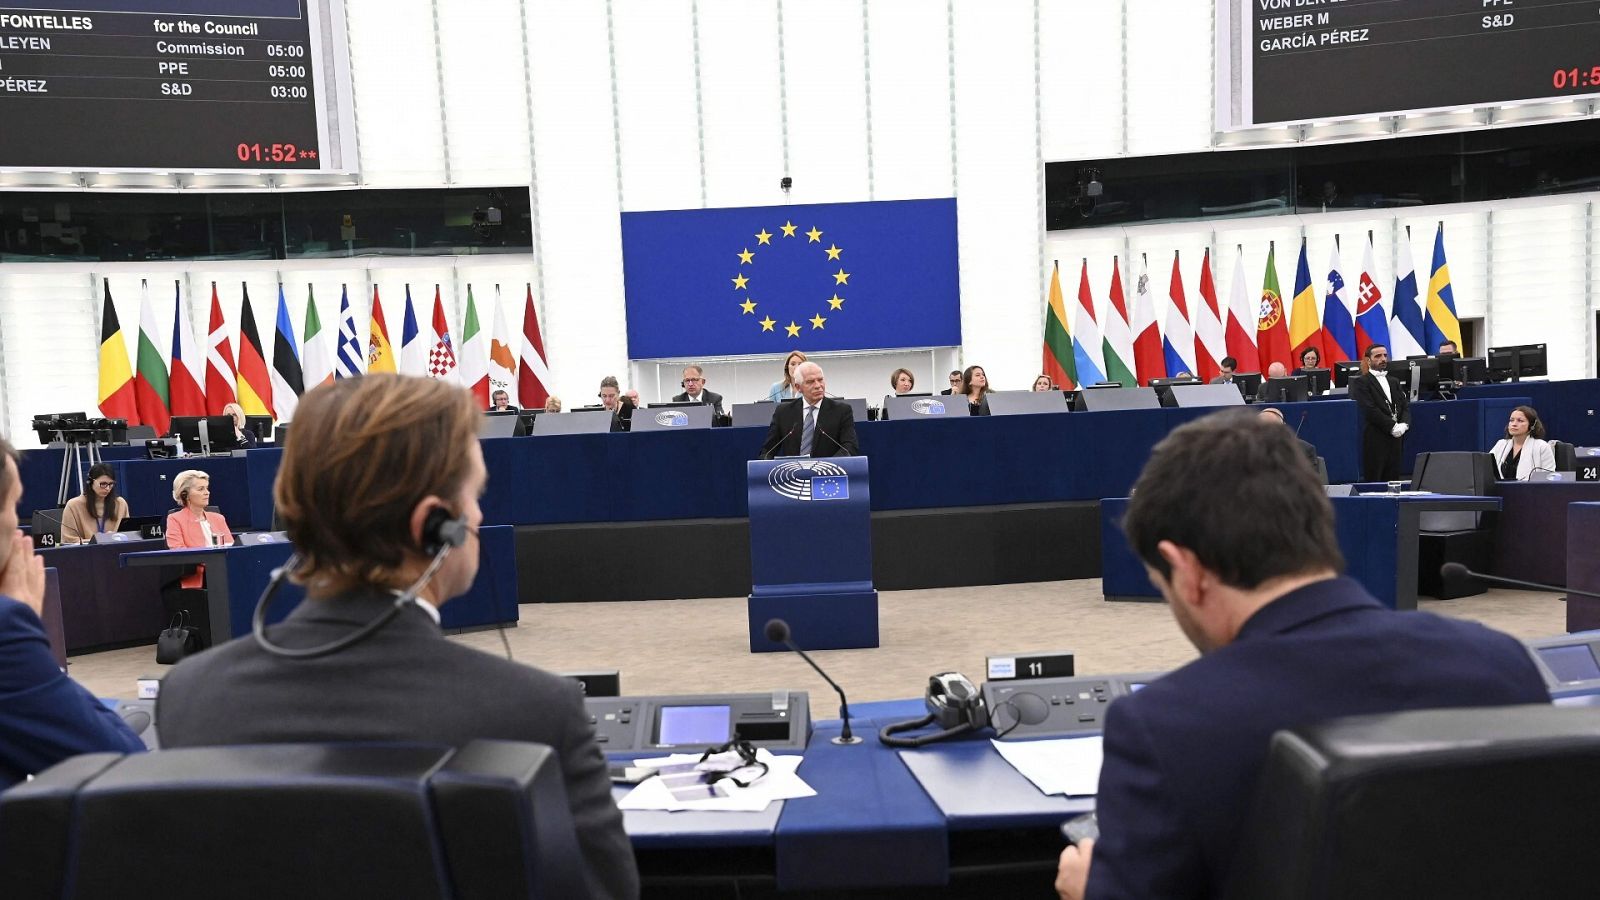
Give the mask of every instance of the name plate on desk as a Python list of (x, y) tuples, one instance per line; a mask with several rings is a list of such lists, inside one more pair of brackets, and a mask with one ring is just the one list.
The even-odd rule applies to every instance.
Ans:
[(631, 420), (631, 431), (635, 433), (647, 431), (663, 431), (693, 429), (707, 429), (712, 427), (712, 407), (704, 404), (677, 406), (657, 407), (635, 410)]
[(1075, 674), (1074, 654), (1069, 651), (1033, 651), (1024, 653), (991, 655), (987, 657), (987, 680), (1016, 680), (1070, 677)]
[(971, 412), (964, 396), (942, 396), (935, 397), (921, 397), (899, 396), (886, 398), (885, 408), (890, 418), (896, 420), (917, 418), (953, 416), (968, 416)]

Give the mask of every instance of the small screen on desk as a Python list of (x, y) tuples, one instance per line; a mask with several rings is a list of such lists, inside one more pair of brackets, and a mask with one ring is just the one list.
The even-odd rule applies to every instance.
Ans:
[(1145, 683), (1131, 683), (1129, 686), (1129, 693), (1136, 693), (1145, 688), (1148, 685)]
[(720, 744), (729, 740), (730, 726), (730, 706), (667, 706), (660, 710), (656, 744), (665, 745), (696, 744)]
[(1545, 648), (1538, 650), (1541, 659), (1559, 682), (1567, 683), (1600, 679), (1600, 666), (1588, 643)]

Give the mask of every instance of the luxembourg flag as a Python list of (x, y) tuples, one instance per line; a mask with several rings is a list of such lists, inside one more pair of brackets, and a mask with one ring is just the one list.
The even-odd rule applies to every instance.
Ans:
[(1389, 349), (1391, 359), (1404, 359), (1409, 356), (1424, 355), (1423, 345), (1424, 331), (1424, 312), (1418, 298), (1418, 289), (1410, 245), (1410, 231), (1408, 226), (1400, 247), (1392, 312), (1390, 334), (1393, 344)]
[(1195, 375), (1197, 368), (1194, 359), (1194, 334), (1190, 321), (1179, 266), (1179, 254), (1175, 251), (1169, 286), (1169, 301), (1163, 347), (1167, 377), (1177, 377), (1181, 374)]
[(1369, 240), (1363, 254), (1362, 269), (1356, 295), (1357, 302), (1356, 339), (1358, 358), (1365, 353), (1367, 347), (1377, 343), (1389, 347), (1388, 311), (1383, 301), (1384, 296), (1376, 283), (1372, 237), (1369, 231)]
[(1324, 341), (1324, 366), (1330, 366), (1333, 362), (1359, 359), (1355, 338), (1354, 315), (1350, 307), (1350, 296), (1343, 276), (1338, 241), (1336, 237), (1327, 273), (1323, 317)]
[(1073, 351), (1076, 365), (1078, 386), (1085, 386), (1099, 384), (1107, 380), (1104, 374), (1104, 363), (1102, 357), (1102, 339), (1096, 318), (1085, 258), (1081, 268), (1076, 315), (1076, 326), (1072, 333)]

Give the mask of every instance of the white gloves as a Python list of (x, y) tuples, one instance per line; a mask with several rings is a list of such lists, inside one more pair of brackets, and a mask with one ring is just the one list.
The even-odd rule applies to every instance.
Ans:
[(1396, 423), (1391, 430), (1391, 436), (1395, 438), (1401, 438), (1409, 429), (1409, 425), (1404, 423)]

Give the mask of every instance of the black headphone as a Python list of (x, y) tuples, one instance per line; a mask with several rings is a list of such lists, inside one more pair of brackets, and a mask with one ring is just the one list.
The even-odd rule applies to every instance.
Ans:
[[(891, 747), (917, 747), (981, 729), (989, 725), (989, 716), (980, 691), (966, 676), (955, 672), (944, 672), (930, 676), (924, 699), (929, 714), (920, 719), (886, 725), (879, 733), (880, 742)], [(919, 729), (935, 723), (940, 730), (913, 737), (896, 737), (898, 733)]]
[(269, 583), (259, 599), (252, 617), (252, 633), (257, 645), (272, 655), (292, 659), (312, 659), (337, 653), (366, 639), (393, 621), (405, 607), (415, 601), (420, 591), (431, 579), (451, 550), (464, 544), (471, 528), (464, 517), (455, 517), (441, 505), (430, 510), (424, 518), (419, 545), (423, 552), (432, 556), (430, 564), (413, 584), (398, 594), (388, 610), (347, 636), (325, 644), (303, 649), (289, 648), (274, 644), (266, 636), (267, 611), (282, 582), (299, 564), (299, 555), (293, 555), (283, 566), (273, 570)]
[(179, 500), (180, 504), (186, 504), (190, 492), (188, 488), (186, 488), (179, 492)]

